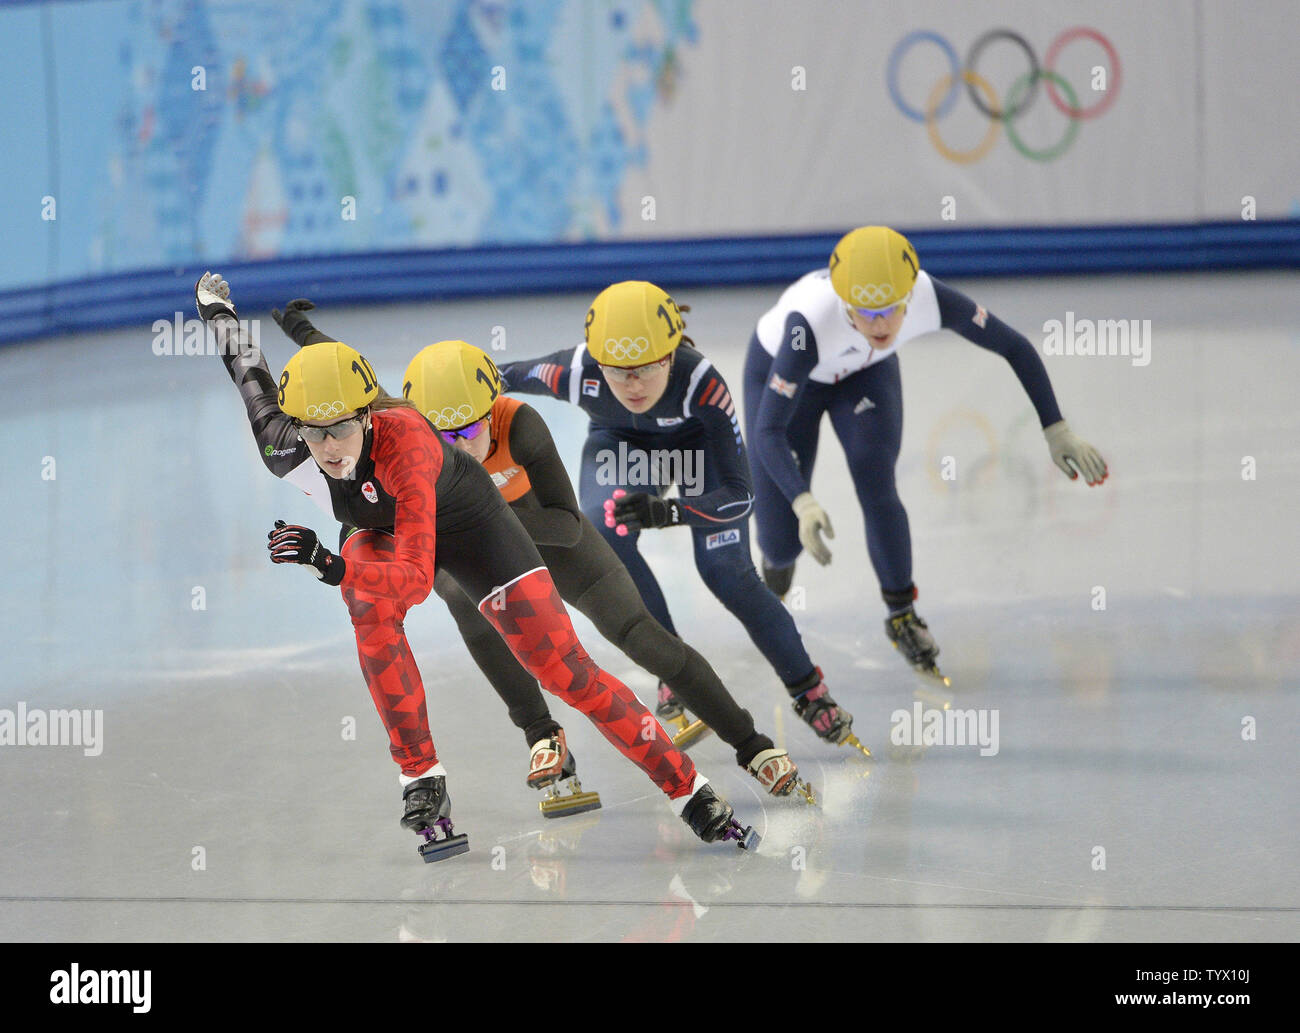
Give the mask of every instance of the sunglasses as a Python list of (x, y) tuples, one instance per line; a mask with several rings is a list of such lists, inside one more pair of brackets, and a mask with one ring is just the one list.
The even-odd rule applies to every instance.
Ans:
[(351, 437), (362, 429), (365, 413), (360, 413), (354, 417), (325, 426), (318, 426), (306, 425), (300, 422), (296, 424), (298, 433), (303, 440), (312, 443), (322, 443), (327, 436), (340, 440)]
[(907, 302), (899, 302), (884, 309), (876, 309), (853, 307), (853, 310), (865, 319), (870, 320), (877, 317), (888, 318), (893, 315), (896, 311), (904, 306)]
[(667, 367), (671, 359), (671, 355), (657, 361), (637, 367), (627, 368), (602, 365), (601, 370), (610, 381), (621, 384), (626, 383), (631, 380), (641, 380), (651, 378)]
[(473, 440), (479, 436), (486, 427), (487, 422), (485, 417), (473, 423), (457, 430), (445, 431), (438, 432), (448, 444), (454, 445), (458, 438), (463, 438), (467, 440)]

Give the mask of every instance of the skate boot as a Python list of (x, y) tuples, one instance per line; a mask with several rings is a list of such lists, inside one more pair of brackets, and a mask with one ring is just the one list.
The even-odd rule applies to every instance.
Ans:
[(761, 573), (764, 583), (769, 590), (783, 600), (788, 593), (792, 585), (795, 568), (794, 564), (782, 568), (772, 567), (764, 557), (761, 562)]
[(952, 685), (950, 679), (943, 675), (935, 663), (935, 659), (940, 651), (926, 625), (910, 605), (906, 609), (887, 618), (884, 623), (887, 636), (894, 646), (917, 671), (941, 682), (946, 686)]
[(815, 804), (815, 797), (811, 786), (798, 778), (798, 770), (786, 751), (774, 748), (769, 748), (758, 753), (746, 765), (747, 769), (766, 791), (774, 796), (788, 796), (796, 792), (809, 804)]
[(413, 830), (425, 837), (425, 843), (418, 848), (421, 857), (429, 864), (469, 851), (468, 836), (463, 834), (455, 835), (450, 818), (450, 800), (446, 790), (444, 775), (422, 777), (406, 786), (403, 793), (405, 813), (401, 820), (402, 826)]
[(564, 731), (558, 728), (554, 736), (540, 740), (532, 746), (528, 784), (535, 789), (545, 790), (545, 797), (538, 805), (544, 817), (553, 818), (582, 813), (601, 808), (599, 793), (583, 790), (576, 774), (576, 761), (567, 748)]
[(865, 756), (870, 757), (871, 753), (852, 731), (852, 715), (837, 704), (831, 697), (823, 679), (822, 671), (818, 666), (805, 682), (788, 689), (793, 698), (793, 707), (797, 715), (809, 725), (823, 740), (836, 745), (847, 745), (860, 750)]
[(656, 708), (656, 715), (667, 728), (673, 731), (672, 744), (679, 749), (685, 749), (692, 745), (711, 731), (701, 720), (690, 721), (681, 703), (665, 683), (660, 682), (658, 688), (658, 702)]
[(709, 784), (705, 784), (696, 791), (687, 804), (682, 814), (682, 819), (700, 839), (707, 843), (731, 839), (736, 840), (739, 848), (747, 850), (754, 849), (759, 845), (761, 838), (752, 827), (743, 827), (735, 820), (733, 808), (726, 800), (716, 795)]

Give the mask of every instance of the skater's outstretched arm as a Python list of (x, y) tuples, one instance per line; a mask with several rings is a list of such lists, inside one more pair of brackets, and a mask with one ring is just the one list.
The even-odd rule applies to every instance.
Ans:
[(512, 506), (516, 515), (536, 545), (570, 548), (577, 544), (582, 534), (581, 512), (569, 476), (547, 427), (540, 415), (527, 404), (520, 404), (512, 416), (509, 435), (509, 452), (526, 470), (536, 504)]
[(1009, 363), (1037, 411), (1041, 426), (1045, 428), (1063, 419), (1044, 363), (1028, 339), (963, 293), (950, 287), (934, 277), (930, 277), (938, 303), (941, 325), (983, 348), (1001, 356)]
[(1028, 339), (962, 293), (931, 277), (939, 308), (941, 324), (983, 348), (1001, 355), (1012, 367), (1035, 408), (1054, 462), (1072, 480), (1082, 473), (1087, 483), (1094, 486), (1102, 483), (1108, 475), (1108, 468), (1100, 453), (1091, 445), (1073, 433), (1062, 416), (1044, 363)]
[(550, 396), (565, 401), (576, 401), (570, 394), (571, 368), (577, 354), (585, 351), (585, 344), (581, 344), (576, 354), (574, 349), (564, 349), (536, 359), (523, 360), (498, 366), (502, 379), (502, 390), (511, 393), (537, 394)]
[(227, 283), (217, 274), (205, 273), (196, 286), (196, 303), (200, 313), (215, 337), (221, 357), (229, 375), (240, 392), (261, 457), (268, 470), (283, 479), (311, 458), (306, 444), (300, 440), (292, 420), (280, 410), (277, 398), (277, 388), (260, 347), (254, 343), (238, 321)]
[(311, 344), (335, 341), (338, 339), (328, 336), (316, 329), (305, 313), (315, 308), (314, 303), (304, 298), (297, 298), (287, 303), (284, 311), (273, 309), (271, 315), (281, 330), (301, 348)]

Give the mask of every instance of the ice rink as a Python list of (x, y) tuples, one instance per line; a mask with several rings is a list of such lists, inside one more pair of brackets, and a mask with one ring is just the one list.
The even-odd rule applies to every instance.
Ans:
[[(529, 751), (468, 655), (437, 596), (411, 611), (406, 627), (425, 679), (431, 723), (469, 854), (428, 866), (403, 828), (396, 768), (357, 664), (352, 630), (337, 592), (266, 560), (265, 534), (277, 517), (336, 533), (310, 500), (263, 469), (236, 392), (217, 356), (155, 356), (150, 328), (0, 347), (0, 414), (10, 542), (4, 592), (3, 709), (103, 711), (99, 745), (0, 747), (0, 939), (54, 941), (900, 940), (1300, 940), (1300, 785), (1294, 751), (1300, 726), (1300, 568), (1295, 541), (1300, 492), (1300, 296), (1293, 274), (953, 282), (1042, 347), (1044, 322), (1064, 318), (1150, 320), (1149, 363), (1124, 355), (1045, 357), (1065, 417), (1109, 462), (1112, 477), (1100, 489), (1069, 482), (1052, 464), (1031, 406), (1006, 363), (947, 332), (903, 347), (906, 418), (898, 487), (911, 519), (919, 610), (940, 643), (949, 691), (915, 676), (891, 649), (842, 452), (826, 426), (813, 488), (838, 530), (829, 568), (802, 559), (790, 602), (809, 649), (875, 759), (823, 745), (791, 712), (778, 679), (695, 574), (685, 532), (648, 532), (642, 540), (681, 631), (815, 784), (822, 806), (766, 798), (714, 736), (691, 749), (696, 763), (764, 837), (757, 854), (698, 842), (653, 787), (576, 713), (553, 700), (585, 781), (605, 802), (596, 813), (545, 821), (525, 780)], [(392, 392), (410, 356), (430, 341), (461, 336), (509, 362), (578, 343), (588, 294), (339, 310), (318, 296), (317, 325), (364, 352)], [(687, 331), (738, 392), (751, 327), (780, 287), (672, 292), (691, 307)], [(997, 716), (997, 747), (891, 743), (892, 715), (917, 703)], [(587, 421), (573, 406), (537, 399), (567, 462), (576, 464)], [(655, 682), (574, 618), (591, 654), (652, 703)], [(294, 348), (262, 312), (263, 346), (276, 373)], [(179, 282), (175, 308), (194, 316), (188, 285)]]

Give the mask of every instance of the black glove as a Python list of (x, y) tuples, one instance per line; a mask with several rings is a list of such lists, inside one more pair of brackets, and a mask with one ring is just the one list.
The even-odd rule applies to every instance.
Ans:
[(315, 308), (314, 303), (304, 298), (298, 298), (287, 303), (284, 311), (273, 309), (271, 313), (272, 317), (285, 334), (295, 341), (300, 348), (312, 343), (311, 336), (318, 333), (310, 320), (304, 313)]
[(612, 515), (615, 525), (622, 524), (632, 531), (648, 528), (658, 528), (678, 525), (683, 522), (680, 504), (676, 499), (664, 499), (644, 493), (635, 493), (613, 499)]
[(316, 577), (328, 584), (338, 586), (344, 578), (345, 566), (343, 558), (333, 554), (320, 543), (315, 531), (299, 525), (290, 525), (278, 519), (275, 523), (275, 529), (268, 533), (270, 557), (273, 563), (293, 563), (306, 565)]

